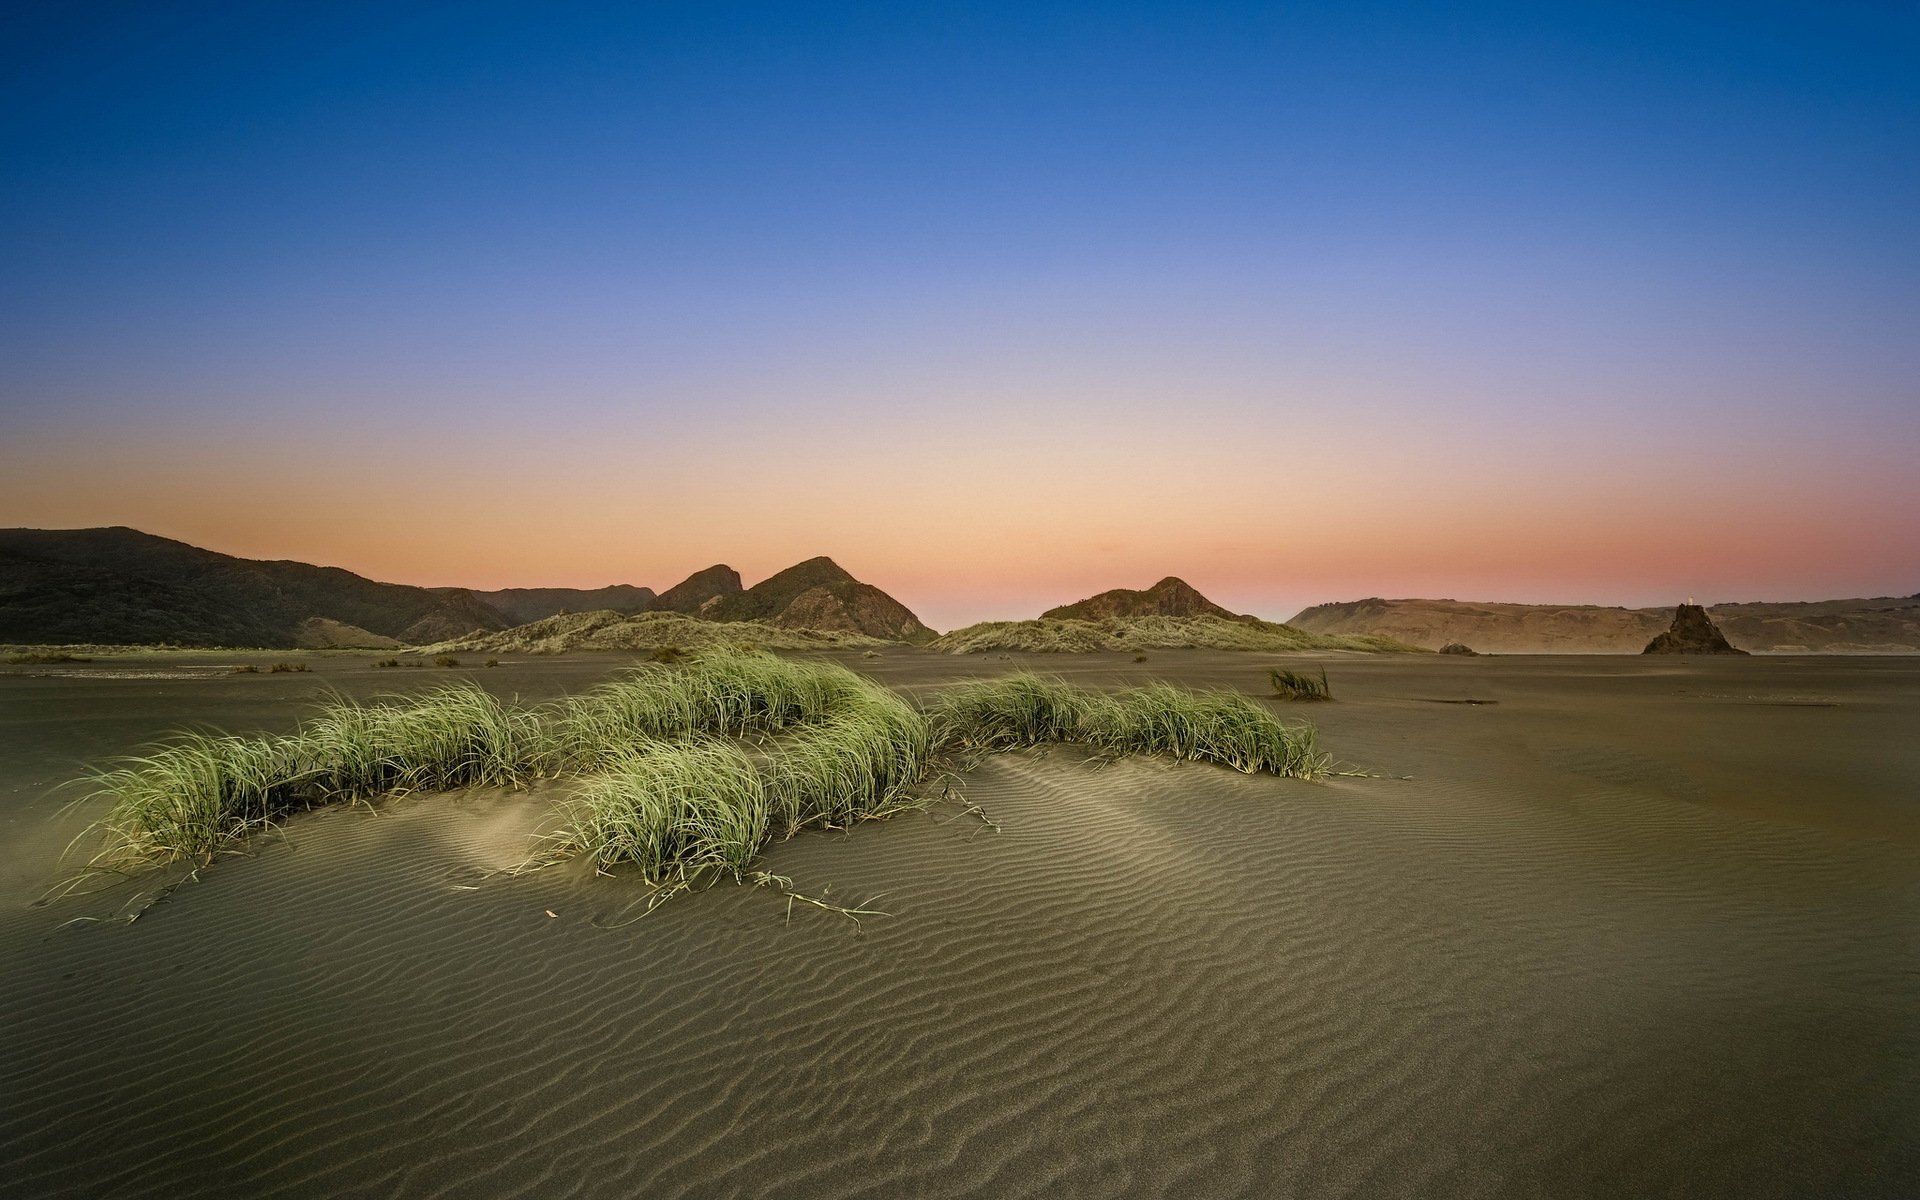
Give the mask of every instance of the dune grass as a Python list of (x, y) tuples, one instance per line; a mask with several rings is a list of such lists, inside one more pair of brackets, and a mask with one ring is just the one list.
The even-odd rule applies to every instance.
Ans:
[(936, 745), (962, 757), (1054, 743), (1083, 743), (1116, 755), (1153, 754), (1228, 766), (1239, 771), (1311, 778), (1325, 772), (1325, 759), (1318, 751), (1312, 726), (1283, 724), (1259, 703), (1237, 692), (1183, 689), (1159, 682), (1107, 695), (1027, 673), (961, 684), (938, 694), (929, 710)]
[(1325, 769), (1310, 727), (1283, 724), (1258, 702), (1238, 693), (1149, 685), (1108, 694), (1023, 673), (944, 688), (923, 708), (835, 663), (784, 660), (765, 654), (715, 650), (676, 666), (644, 665), (577, 696), (532, 709), (504, 702), (472, 683), (449, 684), (415, 696), (366, 703), (335, 698), (292, 734), (250, 738), (188, 733), (91, 776), (92, 796), (111, 800), (110, 811), (93, 829), (102, 844), (92, 868), (117, 870), (181, 859), (199, 861), (302, 808), (407, 792), (519, 783), (534, 777), (575, 776), (537, 863), (584, 855), (602, 870), (630, 864), (650, 884), (677, 889), (707, 870), (739, 877), (769, 839), (812, 827), (843, 827), (919, 804), (920, 786), (936, 766), (1021, 747), (1076, 741), (1112, 755), (1152, 754), (1280, 775), (1311, 777)]
[(111, 798), (109, 813), (92, 828), (101, 845), (89, 866), (115, 870), (182, 859), (205, 860), (226, 843), (248, 835), (301, 808), (362, 799), (396, 791), (518, 781), (545, 758), (537, 719), (472, 685), (450, 685), (421, 695), (365, 704), (339, 698), (323, 706), (313, 720), (291, 735), (247, 738), (186, 732), (114, 767), (89, 774), (87, 798)]
[(555, 772), (584, 772), (620, 756), (630, 746), (699, 733), (725, 737), (773, 733), (801, 723), (818, 720), (878, 687), (838, 665), (784, 660), (765, 654), (720, 651), (694, 656), (682, 670), (658, 665), (643, 666), (560, 704), (549, 717)]
[(918, 709), (883, 688), (871, 686), (818, 724), (803, 728), (774, 746), (763, 772), (768, 807), (778, 829), (786, 836), (810, 826), (843, 827), (855, 821), (882, 816), (902, 805), (929, 771), (933, 747), (928, 721)]
[(768, 835), (768, 806), (760, 777), (745, 753), (732, 741), (702, 737), (676, 742), (650, 741), (635, 745), (609, 761), (600, 772), (584, 781), (562, 804), (562, 825), (548, 837), (550, 857), (589, 856), (602, 870), (622, 864), (634, 864), (644, 880), (657, 886), (684, 882), (689, 876), (713, 867), (737, 876), (755, 858)]
[(1317, 674), (1276, 668), (1269, 670), (1269, 679), (1276, 696), (1286, 700), (1311, 702), (1331, 700), (1332, 696), (1324, 667)]

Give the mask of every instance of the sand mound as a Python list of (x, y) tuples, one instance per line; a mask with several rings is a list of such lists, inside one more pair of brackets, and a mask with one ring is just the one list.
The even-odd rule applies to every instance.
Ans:
[(1319, 635), (1290, 626), (1241, 617), (1202, 616), (1188, 617), (1155, 616), (1096, 620), (1042, 618), (1035, 620), (981, 623), (945, 634), (929, 643), (929, 648), (955, 654), (1007, 651), (1070, 653), (1190, 648), (1277, 652), (1323, 650), (1375, 652), (1413, 652), (1416, 648), (1381, 636)]

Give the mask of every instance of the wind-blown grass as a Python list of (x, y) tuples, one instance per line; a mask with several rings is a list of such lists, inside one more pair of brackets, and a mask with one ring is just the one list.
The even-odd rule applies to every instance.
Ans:
[(1333, 699), (1324, 667), (1316, 675), (1305, 672), (1274, 668), (1269, 671), (1269, 678), (1276, 696), (1291, 701), (1324, 701)]
[(939, 693), (929, 711), (937, 746), (962, 756), (1063, 742), (1084, 743), (1114, 754), (1156, 754), (1223, 765), (1245, 772), (1312, 778), (1326, 770), (1312, 726), (1284, 724), (1253, 699), (1231, 691), (1198, 691), (1156, 683), (1107, 695), (1024, 672), (1008, 676), (962, 684)]
[(534, 776), (581, 775), (561, 805), (560, 821), (538, 861), (585, 855), (602, 869), (631, 864), (648, 883), (675, 889), (709, 869), (738, 878), (770, 838), (817, 826), (842, 827), (918, 804), (919, 787), (937, 763), (1028, 746), (1075, 741), (1112, 755), (1153, 754), (1281, 775), (1312, 777), (1325, 769), (1310, 726), (1283, 724), (1258, 702), (1238, 693), (1149, 685), (1108, 694), (1026, 674), (960, 684), (938, 692), (924, 709), (839, 665), (727, 651), (701, 654), (682, 666), (645, 665), (576, 697), (535, 709), (506, 704), (471, 682), (368, 704), (335, 699), (292, 735), (247, 738), (190, 733), (92, 776), (93, 795), (112, 799), (110, 812), (93, 828), (103, 843), (91, 866), (108, 870), (181, 859), (199, 860), (301, 808), (404, 792), (519, 783)]
[(803, 722), (817, 720), (867, 694), (881, 690), (850, 671), (832, 664), (788, 661), (764, 654), (719, 652), (698, 656), (682, 671), (649, 664), (563, 703), (550, 721), (555, 770), (573, 772), (589, 770), (618, 756), (634, 745), (698, 733), (725, 736), (773, 733)]
[(205, 860), (225, 843), (247, 835), (299, 809), (397, 791), (512, 782), (526, 776), (545, 757), (539, 723), (533, 714), (507, 706), (475, 685), (451, 685), (414, 697), (367, 704), (341, 699), (325, 705), (313, 720), (291, 735), (248, 738), (186, 732), (113, 768), (89, 775), (90, 798), (112, 798), (110, 812), (92, 828), (102, 845), (90, 865), (106, 870), (180, 859)]
[(787, 835), (811, 825), (840, 826), (886, 814), (901, 803), (928, 772), (933, 744), (925, 715), (893, 694), (871, 684), (860, 697), (815, 726), (803, 728), (773, 748), (763, 772), (765, 793), (772, 814)]
[(684, 882), (690, 875), (714, 867), (738, 877), (767, 840), (768, 806), (760, 776), (742, 750), (730, 741), (702, 737), (678, 742), (652, 742), (631, 748), (577, 788), (562, 806), (562, 826), (549, 837), (552, 856), (587, 855), (601, 868), (633, 863), (645, 881), (657, 885)]

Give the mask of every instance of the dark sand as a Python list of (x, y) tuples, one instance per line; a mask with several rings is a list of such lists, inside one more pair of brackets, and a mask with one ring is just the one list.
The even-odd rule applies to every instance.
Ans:
[[(1141, 760), (1092, 771), (1075, 752), (993, 759), (965, 783), (1002, 832), (946, 809), (777, 845), (766, 865), (838, 900), (887, 894), (863, 929), (761, 890), (721, 886), (621, 928), (639, 889), (572, 870), (483, 878), (521, 855), (542, 808), (525, 792), (424, 796), (301, 817), (250, 857), (227, 857), (130, 925), (63, 921), (113, 914), (135, 890), (28, 908), (87, 812), (61, 817), (43, 791), (75, 768), (186, 722), (284, 729), (323, 685), (364, 694), (448, 677), (322, 657), (309, 675), (129, 678), (126, 663), (0, 671), (0, 1195), (27, 1196), (1904, 1196), (1920, 1183), (1920, 659), (1302, 658), (1327, 663), (1338, 703), (1292, 707), (1344, 761), (1411, 779), (1342, 778), (1314, 785)], [(1172, 653), (1042, 660), (1045, 669), (1101, 682), (1151, 675), (1260, 690), (1271, 655)], [(514, 661), (472, 677), (530, 698), (590, 684), (618, 659)], [(1019, 663), (903, 652), (850, 664), (906, 689)]]

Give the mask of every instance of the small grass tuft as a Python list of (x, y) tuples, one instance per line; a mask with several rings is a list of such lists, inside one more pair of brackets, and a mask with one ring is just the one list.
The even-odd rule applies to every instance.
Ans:
[(433, 660), (434, 666), (441, 668), (454, 668), (460, 665), (458, 658), (450, 655), (438, 655)]
[(73, 663), (90, 663), (92, 659), (75, 655), (64, 651), (44, 651), (40, 652), (23, 652), (10, 655), (5, 659), (6, 663), (14, 665), (47, 665)]
[(275, 674), (282, 673), (305, 673), (310, 672), (310, 666), (304, 662), (276, 662), (269, 669), (269, 673)]
[(1324, 667), (1316, 675), (1276, 668), (1269, 671), (1269, 678), (1275, 693), (1280, 698), (1291, 701), (1313, 702), (1332, 700), (1332, 696)]
[(251, 664), (242, 664), (232, 668), (231, 674), (256, 674), (260, 673), (260, 669), (257, 665)]

